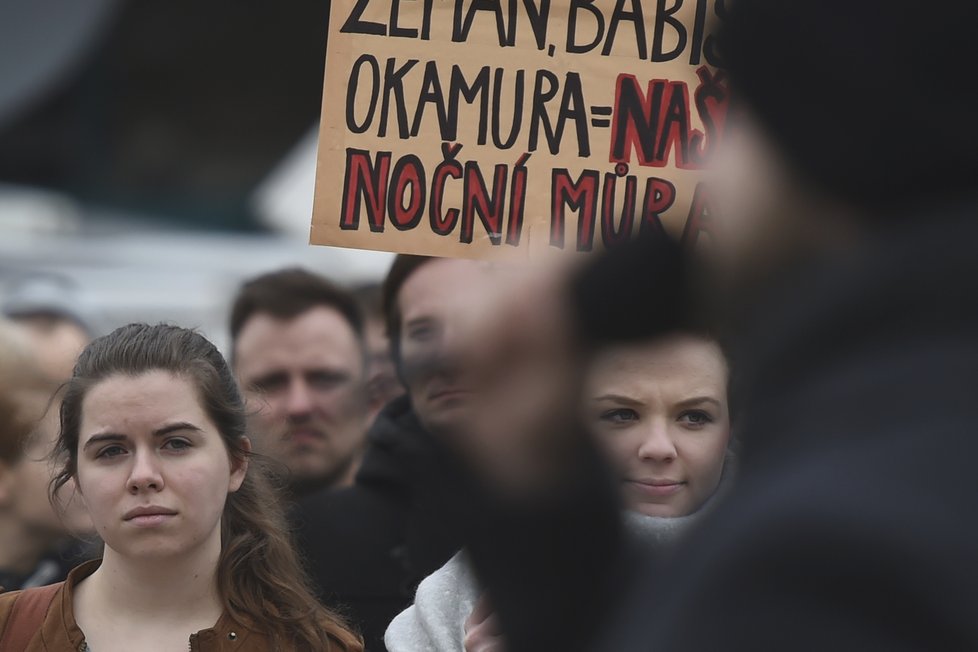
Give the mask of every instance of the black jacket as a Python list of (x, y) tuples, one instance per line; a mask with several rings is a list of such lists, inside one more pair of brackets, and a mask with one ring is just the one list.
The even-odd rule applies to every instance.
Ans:
[[(961, 219), (932, 219), (895, 228), (846, 260), (831, 260), (790, 279), (749, 320), (752, 325), (740, 346), (739, 437), (741, 441), (738, 483), (729, 497), (689, 539), (669, 567), (625, 568), (615, 555), (581, 557), (559, 584), (524, 583), (516, 592), (512, 580), (547, 556), (545, 537), (526, 540), (519, 551), (498, 543), (473, 547), (472, 558), (498, 603), (512, 652), (587, 649), (604, 652), (736, 650), (978, 650), (978, 346), (978, 219), (971, 213)], [(591, 549), (600, 549), (603, 534), (592, 524), (612, 506), (610, 501), (577, 514), (576, 531), (589, 533)], [(590, 613), (592, 618), (541, 618), (526, 607), (541, 603), (550, 605), (544, 615)], [(578, 484), (602, 487), (601, 476), (584, 466)], [(569, 589), (584, 585), (594, 590), (586, 594)], [(539, 516), (555, 519), (556, 507)]]
[(353, 486), (342, 490), (317, 493), (299, 502), (295, 516), (299, 528), (298, 540), (324, 603), (346, 615), (364, 636), (368, 652), (383, 651), (383, 634), (393, 617), (413, 602), (414, 594), (420, 580), (444, 564), (462, 546), (446, 515), (441, 468), (443, 463), (430, 437), (415, 416), (405, 396), (394, 401), (383, 410), (368, 433), (368, 448)]

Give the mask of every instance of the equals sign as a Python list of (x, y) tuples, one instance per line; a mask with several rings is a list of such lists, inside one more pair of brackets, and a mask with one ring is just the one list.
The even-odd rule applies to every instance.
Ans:
[[(612, 116), (612, 107), (608, 106), (592, 106), (591, 109), (592, 115), (597, 116)], [(597, 127), (610, 127), (610, 119), (606, 118), (596, 118), (592, 117), (591, 122), (592, 126)]]

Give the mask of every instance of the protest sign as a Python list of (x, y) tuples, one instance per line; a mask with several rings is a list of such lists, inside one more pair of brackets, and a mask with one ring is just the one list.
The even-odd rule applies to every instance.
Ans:
[(714, 29), (724, 13), (724, 0), (332, 0), (311, 238), (312, 243), (411, 253), (478, 258), (527, 255), (548, 247), (583, 251), (620, 244), (641, 231), (663, 229), (692, 242), (709, 227), (710, 195), (702, 183), (704, 163), (723, 135), (729, 92), (720, 65)]

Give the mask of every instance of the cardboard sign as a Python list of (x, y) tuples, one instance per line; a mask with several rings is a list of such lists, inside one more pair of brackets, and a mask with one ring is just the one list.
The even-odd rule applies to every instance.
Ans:
[(311, 243), (474, 259), (525, 255), (550, 247), (583, 251), (619, 244), (643, 230), (664, 229), (691, 242), (709, 227), (710, 199), (701, 181), (704, 163), (722, 137), (729, 97), (712, 28), (724, 13), (724, 0), (332, 0)]

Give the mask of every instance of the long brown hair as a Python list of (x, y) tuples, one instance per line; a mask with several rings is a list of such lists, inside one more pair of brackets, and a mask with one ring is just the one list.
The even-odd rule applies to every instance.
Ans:
[(64, 464), (51, 483), (52, 496), (70, 479), (76, 476), (82, 403), (88, 390), (98, 382), (115, 375), (135, 376), (159, 369), (189, 379), (198, 390), (200, 403), (220, 433), (232, 460), (249, 459), (249, 467), (241, 487), (227, 497), (221, 524), (222, 545), (217, 572), (218, 587), (229, 615), (240, 623), (269, 634), (278, 648), (319, 651), (362, 652), (362, 639), (350, 631), (340, 618), (316, 601), (294, 547), (280, 500), (262, 460), (241, 448), (247, 432), (244, 403), (228, 365), (213, 344), (195, 331), (166, 325), (129, 324), (91, 342), (78, 359), (72, 378), (66, 385), (60, 410), (61, 428), (55, 451)]

